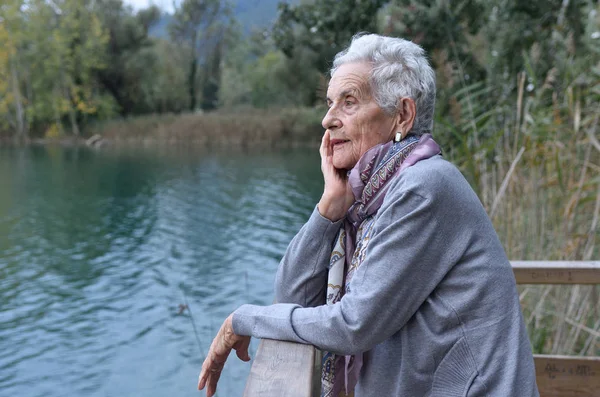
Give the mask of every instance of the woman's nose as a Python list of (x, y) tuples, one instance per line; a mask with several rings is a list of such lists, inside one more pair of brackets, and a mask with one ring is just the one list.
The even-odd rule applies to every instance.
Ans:
[(335, 129), (341, 127), (341, 121), (337, 116), (335, 111), (333, 107), (332, 107), (328, 109), (328, 110), (322, 121), (322, 125), (325, 130), (330, 129), (328, 130)]

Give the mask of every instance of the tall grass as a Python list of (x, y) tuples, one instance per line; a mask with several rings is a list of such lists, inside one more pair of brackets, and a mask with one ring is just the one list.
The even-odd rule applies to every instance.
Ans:
[[(600, 145), (596, 137), (600, 116), (600, 61), (594, 67), (577, 69), (576, 65), (563, 73), (552, 68), (539, 88), (528, 91), (526, 73), (518, 76), (516, 97), (489, 110), (479, 105), (484, 95), (493, 95), (488, 84), (473, 84), (458, 91), (455, 97), (458, 116), (452, 122), (440, 120), (437, 134), (446, 142), (441, 146), (450, 148), (447, 156), (460, 166), (479, 195), (511, 260), (600, 260), (598, 239), (600, 223)], [(520, 286), (520, 298), (534, 351), (538, 353), (580, 355), (600, 355), (600, 286)]]
[(316, 108), (294, 108), (270, 109), (238, 108), (240, 109), (225, 109), (208, 113), (193, 113), (178, 115), (168, 114), (144, 116), (101, 123), (91, 126), (86, 131), (86, 135), (99, 134), (112, 142), (123, 143), (198, 144), (208, 146), (268, 146), (277, 147), (300, 146), (315, 146), (319, 144), (322, 133), (321, 120), (325, 110)]

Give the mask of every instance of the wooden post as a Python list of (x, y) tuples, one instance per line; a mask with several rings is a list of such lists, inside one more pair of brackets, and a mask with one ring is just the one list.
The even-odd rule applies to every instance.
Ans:
[(269, 340), (265, 339), (260, 342), (245, 388), (244, 397), (312, 397), (313, 375), (315, 364), (315, 350), (314, 346), (282, 341)]

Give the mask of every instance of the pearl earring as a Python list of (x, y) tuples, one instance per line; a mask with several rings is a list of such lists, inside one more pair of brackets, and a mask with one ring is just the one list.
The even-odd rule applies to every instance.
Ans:
[(395, 136), (395, 137), (394, 141), (397, 142), (399, 142), (402, 138), (401, 132), (397, 132)]

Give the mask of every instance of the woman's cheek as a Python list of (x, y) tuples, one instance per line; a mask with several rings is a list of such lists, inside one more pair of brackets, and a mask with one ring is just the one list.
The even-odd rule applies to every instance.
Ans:
[(352, 149), (352, 158), (354, 166), (357, 163), (361, 156), (361, 149), (360, 144), (353, 144)]

